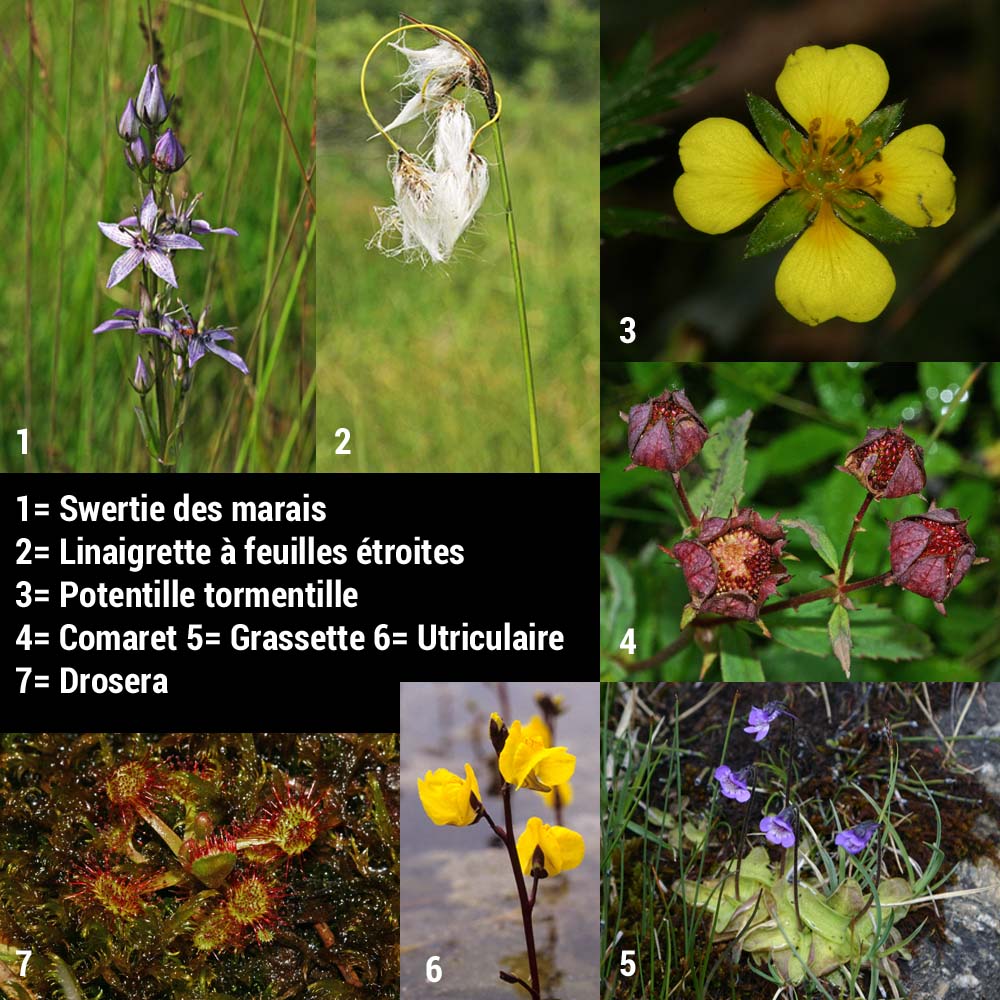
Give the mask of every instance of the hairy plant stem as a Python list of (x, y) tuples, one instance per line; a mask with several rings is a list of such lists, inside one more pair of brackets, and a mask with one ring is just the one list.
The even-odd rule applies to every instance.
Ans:
[(743, 851), (747, 842), (747, 834), (751, 805), (756, 788), (756, 767), (751, 764), (751, 794), (747, 801), (742, 823), (737, 858), (735, 877), (735, 898), (740, 902), (740, 874)]
[(504, 806), (505, 828), (498, 827), (481, 803), (479, 807), (482, 816), (507, 849), (517, 889), (521, 911), (531, 980), (530, 986), (519, 978), (506, 973), (501, 974), (502, 978), (508, 976), (508, 981), (520, 983), (531, 995), (532, 1000), (540, 1000), (540, 984), (533, 932), (532, 913), (537, 891), (538, 878), (534, 879), (530, 899), (529, 897), (517, 853), (516, 842), (513, 833), (513, 821), (510, 797), (511, 793), (511, 786), (505, 782), (502, 787), (501, 794)]
[(691, 507), (682, 483), (679, 472), (673, 472), (671, 476), (674, 486), (687, 518), (691, 527), (697, 529), (700, 525), (700, 520), (695, 515)]
[(496, 121), (493, 126), (493, 132), (497, 157), (497, 166), (503, 200), (519, 323), (521, 350), (527, 400), (530, 443), (532, 458), (532, 472), (541, 472), (541, 466), (538, 425), (533, 373), (523, 280), (521, 269), (510, 189), (504, 154), (500, 122)]
[(862, 521), (874, 497), (872, 493), (868, 492), (855, 517), (846, 543), (838, 574), (838, 587), (843, 587), (846, 579), (848, 565), (855, 537), (859, 530)]

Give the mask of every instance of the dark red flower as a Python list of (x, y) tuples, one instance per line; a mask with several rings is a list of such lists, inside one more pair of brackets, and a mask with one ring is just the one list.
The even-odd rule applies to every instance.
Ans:
[(869, 428), (861, 445), (849, 452), (843, 466), (837, 467), (852, 475), (877, 499), (902, 497), (918, 493), (923, 489), (926, 482), (923, 460), (923, 449), (904, 433), (901, 424), (895, 429), (885, 428)]
[(674, 545), (671, 553), (681, 565), (692, 600), (689, 606), (696, 612), (709, 612), (732, 618), (757, 620), (763, 604), (789, 576), (779, 559), (786, 541), (785, 534), (776, 517), (767, 520), (751, 509), (741, 509), (731, 518), (710, 518), (703, 521), (697, 541), (683, 541)]
[(975, 560), (976, 548), (966, 530), (967, 521), (959, 518), (957, 509), (952, 508), (931, 509), (923, 515), (911, 516), (890, 524), (890, 561), (895, 582), (905, 589), (934, 601), (940, 612), (945, 613), (942, 603), (963, 578)]
[(677, 472), (691, 462), (701, 450), (709, 435), (707, 428), (682, 390), (673, 391), (665, 390), (661, 395), (631, 408), (628, 415), (620, 414), (628, 424), (628, 446), (632, 461), (626, 471), (641, 465), (660, 471)]

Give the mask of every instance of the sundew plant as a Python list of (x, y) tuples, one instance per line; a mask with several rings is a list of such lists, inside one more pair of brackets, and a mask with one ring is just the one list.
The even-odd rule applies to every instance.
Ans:
[[(976, 813), (998, 814), (997, 806), (951, 756), (955, 745), (925, 748), (940, 736), (896, 738), (925, 717), (940, 735), (934, 716), (953, 689), (882, 685), (867, 693), (858, 685), (795, 686), (796, 702), (776, 699), (784, 691), (773, 686), (686, 688), (606, 685), (603, 745), (607, 779), (603, 799), (605, 837), (603, 847), (604, 997), (767, 1000), (771, 998), (910, 996), (905, 969), (917, 948), (942, 934), (941, 901), (986, 892), (989, 888), (945, 889), (958, 856), (996, 855), (987, 838), (970, 832)], [(963, 698), (965, 711), (977, 693), (975, 685)]]
[(117, 223), (97, 222), (100, 232), (124, 250), (111, 266), (106, 288), (114, 288), (135, 273), (139, 276), (133, 307), (122, 307), (93, 330), (96, 335), (114, 330), (128, 330), (140, 338), (132, 386), (139, 398), (135, 411), (145, 444), (160, 471), (173, 471), (182, 444), (184, 419), (198, 364), (208, 353), (218, 356), (242, 374), (250, 375), (245, 361), (227, 346), (234, 338), (231, 329), (209, 323), (209, 305), (193, 312), (179, 286), (173, 258), (182, 250), (203, 251), (201, 239), (212, 234), (238, 237), (238, 232), (229, 226), (216, 227), (195, 215), (201, 195), (176, 203), (170, 180), (189, 159), (168, 121), (174, 98), (166, 98), (158, 65), (148, 66), (135, 99), (129, 98), (116, 126), (126, 165), (137, 177), (137, 210)]
[[(405, 24), (384, 34), (368, 51), (361, 69), (361, 97), (364, 109), (378, 133), (393, 149), (388, 162), (394, 196), (393, 205), (375, 208), (379, 228), (367, 245), (389, 256), (424, 264), (442, 265), (452, 259), (455, 248), (483, 205), (490, 184), (490, 163), (476, 151), (476, 142), (487, 128), (492, 131), (505, 215), (518, 318), (527, 407), (528, 429), (532, 472), (541, 472), (538, 423), (524, 287), (500, 123), (504, 103), (482, 54), (449, 29), (403, 17)], [(393, 120), (384, 126), (372, 112), (365, 80), (370, 61), (385, 45), (406, 61), (397, 85), (403, 93), (403, 106)], [(416, 120), (427, 128), (421, 140), (408, 150), (394, 136), (397, 130)], [(466, 105), (473, 93), (481, 99), (487, 118), (477, 129)], [(416, 39), (434, 39), (431, 45), (420, 46)]]
[[(961, 366), (962, 380), (931, 385), (952, 372), (929, 366), (891, 366), (898, 377), (920, 377), (930, 419), (916, 420), (924, 407), (900, 406), (895, 420), (883, 419), (894, 410), (875, 395), (868, 410), (862, 393), (851, 396), (857, 422), (832, 421), (812, 428), (800, 416), (823, 416), (802, 398), (782, 400), (800, 414), (788, 435), (753, 434), (756, 415), (752, 400), (722, 419), (707, 420), (679, 382), (621, 409), (619, 434), (627, 456), (613, 482), (623, 485), (641, 469), (662, 477), (673, 497), (657, 492), (678, 513), (682, 532), (666, 525), (647, 528), (649, 543), (631, 571), (612, 553), (604, 554), (608, 583), (604, 608), (605, 676), (651, 669), (685, 677), (696, 659), (700, 678), (719, 668), (724, 680), (763, 680), (772, 661), (787, 665), (801, 679), (815, 679), (821, 657), (838, 664), (846, 677), (864, 660), (930, 661), (935, 649), (924, 628), (948, 617), (953, 594), (967, 592), (970, 600), (989, 608), (996, 596), (994, 577), (980, 542), (989, 538), (990, 503), (984, 507), (959, 485), (965, 473), (950, 462), (953, 446), (941, 447), (945, 430), (979, 388), (987, 366)], [(996, 629), (986, 616), (971, 618), (962, 610), (963, 623), (945, 630), (968, 663), (990, 664), (997, 649)], [(657, 577), (675, 571), (679, 585), (641, 608), (635, 594), (644, 585), (642, 565), (658, 562)], [(769, 474), (813, 467), (823, 483), (803, 510), (801, 483), (769, 486)], [(652, 641), (649, 616), (666, 618), (660, 636), (673, 635), (669, 642)], [(714, 370), (718, 386), (736, 370), (721, 365)], [(866, 555), (855, 566), (856, 546), (865, 537)], [(747, 483), (765, 502), (746, 502)], [(817, 366), (820, 381), (836, 366)], [(750, 434), (767, 449), (750, 450)], [(982, 455), (986, 477), (991, 470), (988, 451)], [(778, 366), (794, 378), (798, 366)], [(974, 508), (959, 506), (965, 495)]]
[(271, 1000), (300, 994), (342, 998), (395, 996), (398, 988), (398, 740), (394, 734), (4, 734), (0, 739), (0, 995), (18, 1000), (177, 1000), (196, 997), (252, 997)]

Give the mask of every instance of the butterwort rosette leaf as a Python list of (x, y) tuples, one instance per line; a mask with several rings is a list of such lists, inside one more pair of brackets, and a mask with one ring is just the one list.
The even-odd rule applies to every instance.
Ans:
[(639, 466), (643, 466), (660, 471), (676, 472), (684, 468), (698, 455), (709, 435), (708, 429), (682, 390), (665, 390), (661, 395), (632, 407), (627, 415), (620, 414), (628, 424), (628, 446), (632, 461), (626, 471)]
[(926, 483), (923, 449), (911, 438), (903, 432), (901, 423), (897, 428), (869, 428), (862, 443), (847, 454), (844, 465), (837, 468), (851, 475), (877, 499), (892, 499), (920, 493)]
[(895, 582), (903, 588), (933, 601), (937, 609), (944, 615), (943, 602), (960, 582), (976, 560), (976, 548), (966, 529), (967, 521), (960, 518), (956, 508), (934, 508), (921, 515), (911, 516), (890, 524), (890, 562)]
[(729, 618), (758, 621), (762, 605), (790, 578), (779, 559), (787, 538), (776, 517), (767, 520), (751, 509), (743, 508), (730, 518), (709, 518), (703, 521), (697, 540), (677, 542), (670, 552), (682, 568), (692, 600), (688, 606), (693, 613), (713, 613)]

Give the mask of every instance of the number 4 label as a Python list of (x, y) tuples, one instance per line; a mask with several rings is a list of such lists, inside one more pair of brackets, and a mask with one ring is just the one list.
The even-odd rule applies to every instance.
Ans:
[(635, 633), (634, 627), (630, 627), (626, 631), (620, 643), (619, 648), (625, 651), (634, 656), (636, 650)]

